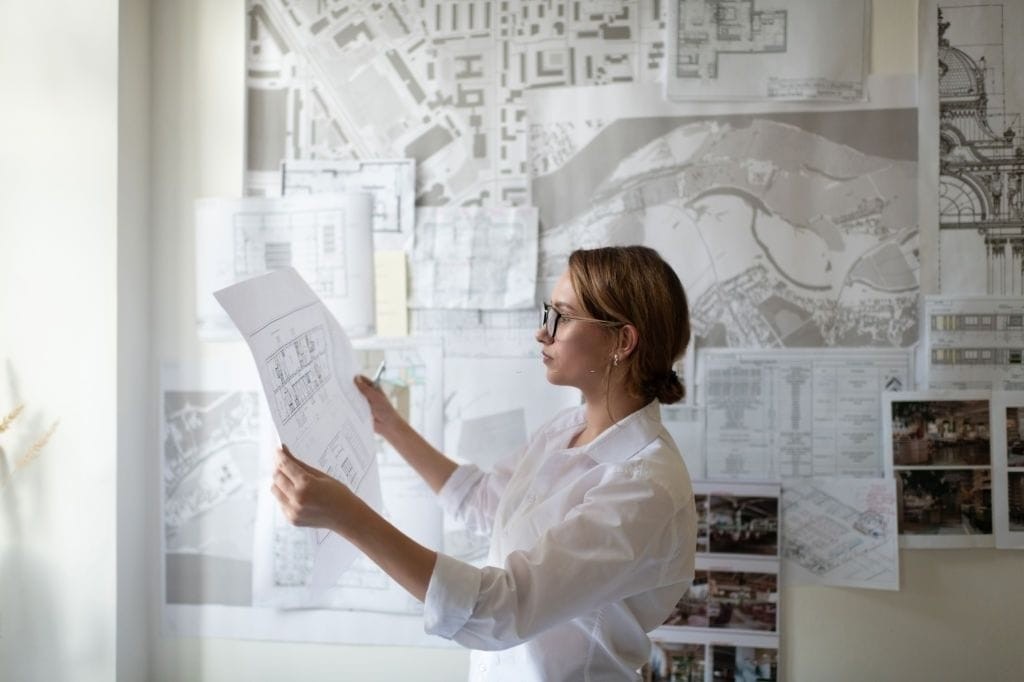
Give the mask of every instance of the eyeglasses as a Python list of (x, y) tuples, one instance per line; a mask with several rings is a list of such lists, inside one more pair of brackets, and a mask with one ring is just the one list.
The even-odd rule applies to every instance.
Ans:
[(545, 302), (541, 308), (541, 326), (545, 328), (548, 335), (554, 340), (560, 319), (582, 321), (596, 323), (604, 326), (613, 327), (623, 326), (619, 322), (603, 320), (592, 318), (572, 316), (561, 313), (549, 303)]

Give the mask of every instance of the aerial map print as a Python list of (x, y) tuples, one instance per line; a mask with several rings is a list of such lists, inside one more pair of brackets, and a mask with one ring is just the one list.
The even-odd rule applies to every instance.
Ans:
[[(540, 212), (542, 290), (558, 277), (570, 250), (608, 244), (642, 243), (658, 249), (678, 272), (690, 298), (692, 325), (702, 345), (767, 347), (832, 346), (905, 346), (915, 341), (919, 259), (916, 199), (916, 111), (912, 109), (837, 110), (716, 115), (616, 116), (617, 103), (630, 93), (612, 88), (594, 88), (584, 108), (565, 98), (562, 108), (555, 104), (561, 92), (545, 92), (544, 111), (562, 113), (531, 123), (531, 170), (535, 176), (532, 191)], [(610, 112), (596, 121), (593, 111)]]
[(278, 183), (281, 159), (416, 158), (419, 205), (529, 205), (523, 92), (532, 88), (657, 80), (664, 52), (663, 4), (637, 0), (568, 2), (551, 0), (430, 2), (353, 0), (336, 3), (313, 0), (249, 0), (247, 30), (247, 191), (263, 194)]

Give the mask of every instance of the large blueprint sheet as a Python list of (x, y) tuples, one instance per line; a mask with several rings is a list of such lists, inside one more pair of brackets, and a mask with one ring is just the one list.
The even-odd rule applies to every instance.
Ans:
[(784, 480), (782, 491), (782, 521), (785, 531), (782, 550), (784, 583), (787, 587), (805, 584), (829, 585), (894, 590), (899, 590), (899, 554), (895, 481), (891, 478), (859, 478), (815, 477)]
[(706, 407), (706, 451), (707, 476), (752, 479), (801, 476), (879, 476), (883, 472), (880, 420), (881, 391), (906, 390), (912, 385), (912, 356), (908, 350), (789, 350), (767, 351), (714, 349), (700, 352), (698, 360), (701, 379), (698, 402)]
[[(380, 483), (369, 407), (351, 380), (356, 372), (351, 344), (341, 326), (293, 268), (285, 268), (215, 292), (216, 297), (237, 326), (251, 350), (279, 437), (296, 457), (338, 479), (375, 508), (381, 507)], [(311, 593), (318, 593), (332, 585), (356, 557), (357, 550), (339, 536), (322, 528), (309, 531), (313, 539)]]
[(415, 221), (414, 209), (415, 193), (415, 161), (411, 159), (369, 159), (361, 160), (348, 159), (344, 160), (299, 160), (283, 162), (281, 168), (281, 193), (287, 196), (333, 193), (366, 192), (373, 196), (372, 220), (374, 249), (378, 251), (408, 248), (411, 244)]
[[(315, 548), (308, 535), (289, 525), (277, 512), (277, 503), (269, 493), (261, 495), (256, 553), (270, 570), (260, 570), (254, 583), (254, 600), (258, 605), (279, 607), (312, 606), (319, 608), (353, 610), (413, 616), (422, 613), (422, 605), (367, 558), (360, 556), (339, 580), (310, 600), (306, 594), (312, 575), (312, 560)], [(387, 368), (380, 382), (382, 388), (405, 419), (435, 446), (440, 446), (442, 437), (441, 346), (435, 343), (401, 340), (368, 339), (359, 342), (355, 353), (356, 365), (360, 373), (371, 375), (382, 359)], [(383, 496), (382, 512), (389, 521), (415, 540), (428, 547), (439, 548), (442, 543), (442, 514), (433, 493), (422, 480), (382, 438), (376, 436), (375, 443)]]
[(870, 3), (865, 0), (786, 0), (720, 3), (703, 0), (668, 0), (665, 81), (666, 96), (672, 99), (829, 99), (846, 100), (863, 99), (869, 57)]
[(994, 389), (1021, 390), (1024, 386), (1024, 297), (948, 296), (926, 296), (924, 302), (924, 346), (927, 386), (933, 389)]
[(415, 238), (411, 261), (410, 308), (507, 309), (532, 307), (536, 303), (538, 230), (537, 208), (477, 208), (442, 207), (418, 209)]
[(368, 193), (313, 195), (280, 198), (204, 199), (196, 201), (196, 303), (199, 334), (204, 340), (230, 338), (235, 334), (233, 326), (212, 296), (214, 291), (273, 270), (293, 266), (309, 284), (334, 316), (343, 321), (349, 334), (359, 336), (370, 334), (374, 330), (372, 199)]

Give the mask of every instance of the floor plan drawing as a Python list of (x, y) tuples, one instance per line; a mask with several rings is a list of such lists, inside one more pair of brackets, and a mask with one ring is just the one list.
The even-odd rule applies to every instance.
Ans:
[(665, 93), (671, 99), (735, 100), (740, 99), (789, 99), (862, 100), (864, 93), (870, 24), (870, 4), (861, 0), (668, 0)]
[(678, 3), (679, 10), (677, 42), (679, 46), (674, 65), (676, 78), (714, 79), (718, 77), (718, 61), (721, 54), (728, 53), (759, 54), (787, 51), (787, 13), (785, 9), (757, 10), (755, 0), (730, 2), (708, 2), (704, 0), (683, 0)]
[(785, 530), (782, 554), (786, 567), (783, 572), (788, 585), (817, 584), (899, 590), (898, 540), (895, 483), (893, 479), (862, 479), (817, 477), (784, 482), (781, 501), (783, 526)]
[(415, 162), (411, 159), (375, 159), (361, 160), (348, 159), (331, 161), (319, 160), (291, 160), (281, 164), (281, 193), (286, 196), (308, 194), (367, 192), (373, 197), (372, 218), (375, 250), (395, 250), (407, 248), (412, 238), (415, 221), (414, 211), (415, 189)]
[(372, 332), (375, 321), (372, 278), (373, 266), (372, 197), (366, 193), (304, 195), (285, 197), (232, 199), (220, 198), (201, 199), (196, 202), (196, 300), (198, 332), (205, 340), (221, 340), (237, 334), (230, 320), (212, 296), (214, 291), (270, 271), (293, 267), (339, 319), (344, 320), (349, 333), (358, 336)]
[(535, 305), (538, 236), (537, 211), (534, 207), (490, 208), (429, 207), (420, 209), (417, 215), (416, 237), (410, 260), (411, 271), (409, 308), (500, 309), (531, 308)]

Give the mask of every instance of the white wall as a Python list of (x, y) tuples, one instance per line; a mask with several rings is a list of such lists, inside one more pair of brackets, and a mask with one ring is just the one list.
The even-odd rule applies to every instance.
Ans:
[(27, 404), (19, 428), (0, 437), (5, 457), (0, 472), (58, 417), (60, 427), (39, 458), (0, 493), (0, 678), (7, 680), (110, 680), (115, 674), (115, 517), (116, 405), (117, 85), (118, 5), (116, 0), (55, 0), (51, 2), (0, 2), (0, 325), (0, 395), (0, 412), (6, 413), (18, 401)]

